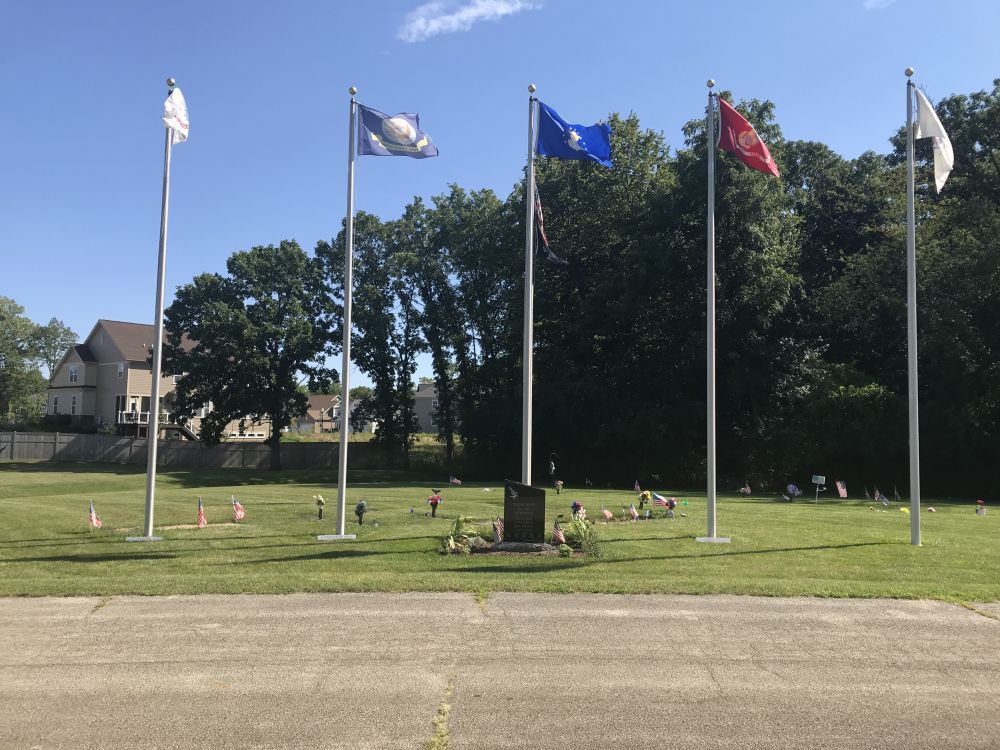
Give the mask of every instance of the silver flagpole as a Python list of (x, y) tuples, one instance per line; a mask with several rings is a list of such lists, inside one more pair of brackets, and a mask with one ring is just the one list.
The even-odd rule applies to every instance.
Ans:
[[(127, 541), (158, 541), (163, 538), (153, 536), (155, 488), (159, 424), (159, 401), (162, 360), (163, 302), (164, 298), (166, 253), (168, 222), (170, 167), (171, 159), (172, 131), (171, 127), (165, 127), (165, 147), (161, 210), (161, 219), (154, 321), (154, 338), (151, 383), (150, 413), (147, 431), (147, 474), (143, 537), (127, 537)], [(175, 79), (167, 78), (168, 97), (175, 86)]]
[(909, 429), (911, 545), (921, 545), (920, 514), (919, 428), (918, 405), (916, 269), (915, 236), (913, 97), (914, 85), (911, 78), (915, 71), (909, 67), (904, 71), (907, 78), (907, 235), (907, 330)]
[(729, 538), (721, 538), (716, 535), (716, 447), (715, 348), (715, 226), (714, 222), (715, 204), (715, 160), (716, 142), (714, 120), (715, 110), (713, 88), (715, 84), (714, 79), (708, 79), (707, 84), (709, 89), (707, 123), (708, 194), (707, 199), (707, 304), (706, 327), (707, 381), (707, 445), (706, 449), (707, 489), (707, 536), (695, 538), (700, 542), (729, 542)]
[(534, 194), (535, 172), (534, 166), (535, 136), (534, 129), (535, 99), (532, 95), (536, 89), (535, 84), (528, 84), (529, 96), (528, 158), (526, 180), (526, 240), (524, 308), (522, 424), (522, 462), (521, 483), (530, 486), (532, 478), (532, 425), (533, 413), (532, 409), (533, 389), (533, 303), (534, 281), (533, 245), (534, 223)]
[(338, 499), (337, 532), (333, 535), (318, 535), (318, 540), (325, 541), (356, 538), (355, 534), (346, 534), (346, 483), (348, 459), (348, 426), (350, 411), (349, 385), (353, 264), (355, 141), (357, 126), (357, 103), (354, 97), (358, 89), (352, 85), (349, 89), (351, 97), (350, 102), (347, 191), (347, 210), (345, 236), (344, 314), (343, 323), (343, 341), (341, 385), (340, 439), (338, 461)]

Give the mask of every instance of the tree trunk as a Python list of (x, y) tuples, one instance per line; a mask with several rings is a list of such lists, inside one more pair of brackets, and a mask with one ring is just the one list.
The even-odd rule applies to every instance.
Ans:
[(275, 471), (281, 470), (280, 441), (280, 431), (274, 431), (272, 428), (272, 436), (268, 439), (271, 449), (270, 466), (270, 470)]

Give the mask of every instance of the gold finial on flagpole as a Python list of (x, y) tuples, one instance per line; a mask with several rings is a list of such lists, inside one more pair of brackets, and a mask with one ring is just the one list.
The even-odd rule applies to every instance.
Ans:
[(710, 89), (714, 87), (716, 83), (714, 79), (709, 79), (706, 83), (707, 87)]
[(354, 86), (350, 86), (348, 90), (350, 95), (353, 96), (357, 93), (358, 89)]
[(907, 67), (904, 72), (907, 77), (911, 77), (913, 76), (915, 72), (913, 68), (911, 67)]
[(537, 87), (533, 84), (529, 84), (528, 87), (529, 94), (531, 94), (535, 92)]
[(176, 83), (175, 79), (171, 78), (167, 78), (166, 81), (168, 87), (173, 88), (176, 84)]

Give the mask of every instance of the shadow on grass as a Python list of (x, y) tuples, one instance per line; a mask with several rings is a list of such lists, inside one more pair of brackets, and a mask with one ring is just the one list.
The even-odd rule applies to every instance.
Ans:
[(578, 569), (587, 563), (583, 561), (571, 562), (560, 560), (559, 562), (539, 563), (530, 567), (517, 567), (494, 564), (456, 569), (447, 572), (452, 573), (463, 574), (478, 573), (531, 574), (546, 573), (557, 570), (570, 569)]
[(82, 473), (128, 475), (144, 474), (146, 470), (145, 465), (121, 464), (112, 464), (66, 461), (23, 462), (16, 461), (0, 463), (0, 473), (8, 472), (40, 474), (45, 473)]
[[(902, 541), (878, 541), (841, 544), (748, 550), (674, 554), (670, 555), (647, 555), (618, 558), (612, 560), (604, 559), (599, 562), (612, 563), (663, 560), (689, 559), (719, 557), (732, 557), (750, 555), (764, 555), (776, 553), (807, 552), (878, 546), (895, 546), (907, 544)], [(601, 540), (606, 544), (622, 543), (633, 540)], [(707, 545), (718, 550), (720, 545)], [(695, 536), (685, 538), (693, 540)]]
[(88, 554), (27, 557), (4, 560), (6, 564), (49, 562), (90, 563), (170, 559), (178, 557), (177, 553), (169, 552), (140, 552), (136, 553), (102, 554), (96, 553)]
[[(247, 565), (315, 560), (332, 560), (339, 559), (360, 558), (390, 554), (394, 554), (389, 551), (377, 551), (354, 549), (331, 549), (304, 555), (294, 555), (270, 558), (249, 560), (239, 564)], [(214, 563), (213, 566), (227, 566), (233, 564), (226, 561), (226, 563)]]
[[(205, 467), (182, 469), (160, 466), (156, 474), (162, 484), (176, 483), (183, 487), (229, 487), (308, 484), (337, 485), (337, 467), (272, 470), (264, 468), (226, 467)], [(119, 475), (132, 476), (146, 474), (145, 462), (137, 464), (102, 463), (73, 461), (0, 462), (0, 473), (65, 474)], [(348, 482), (351, 487), (408, 487), (433, 483), (433, 478), (417, 472), (387, 469), (355, 469), (348, 472)]]

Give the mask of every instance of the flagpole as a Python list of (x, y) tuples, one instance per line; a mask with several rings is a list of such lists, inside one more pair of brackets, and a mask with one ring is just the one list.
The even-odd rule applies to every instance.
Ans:
[[(168, 229), (169, 194), (172, 135), (172, 128), (165, 127), (164, 167), (161, 206), (161, 218), (155, 302), (153, 359), (152, 363), (150, 411), (147, 433), (147, 472), (144, 525), (142, 537), (127, 537), (127, 541), (158, 541), (163, 538), (153, 536), (154, 508), (159, 422), (159, 401), (162, 360), (163, 304), (164, 298), (166, 250)], [(174, 79), (167, 78), (168, 98), (176, 83)]]
[(346, 534), (346, 483), (348, 459), (348, 426), (350, 410), (349, 386), (353, 268), (355, 156), (356, 121), (357, 117), (356, 88), (352, 85), (349, 89), (350, 101), (347, 184), (347, 206), (345, 234), (344, 314), (343, 321), (343, 340), (341, 382), (340, 438), (338, 458), (338, 507), (336, 535), (318, 535), (318, 540), (325, 541), (356, 538), (355, 534)]
[(530, 486), (532, 477), (531, 465), (532, 453), (533, 345), (533, 303), (534, 281), (533, 247), (534, 219), (534, 184), (535, 180), (534, 157), (535, 144), (534, 115), (536, 98), (531, 95), (537, 90), (534, 84), (528, 84), (529, 96), (528, 151), (526, 179), (526, 231), (524, 309), (523, 358), (522, 427), (522, 440), (521, 483)]
[(710, 78), (706, 84), (708, 88), (707, 141), (708, 178), (707, 195), (707, 309), (706, 317), (707, 407), (706, 477), (707, 481), (707, 536), (695, 538), (700, 542), (730, 542), (728, 538), (717, 537), (716, 520), (716, 391), (715, 362), (715, 176), (715, 157), (716, 145), (714, 116), (715, 112), (713, 88), (716, 82)]
[(906, 164), (907, 186), (907, 233), (906, 238), (907, 260), (907, 342), (908, 364), (909, 441), (911, 545), (921, 546), (920, 514), (919, 427), (918, 404), (916, 271), (915, 230), (913, 96), (914, 85), (912, 81), (913, 69), (909, 67), (904, 71), (907, 78), (907, 160)]

